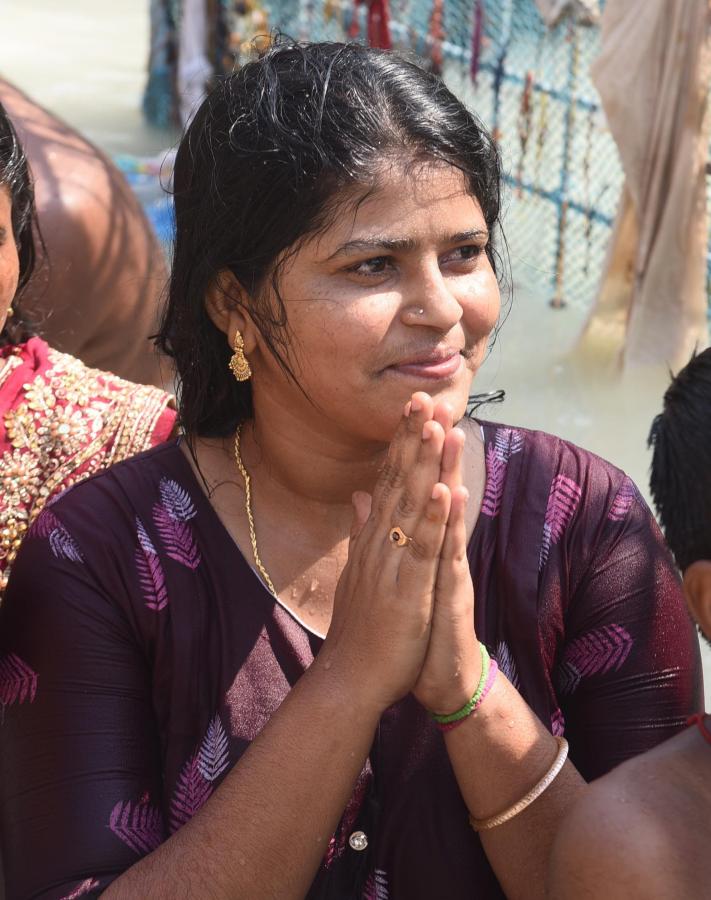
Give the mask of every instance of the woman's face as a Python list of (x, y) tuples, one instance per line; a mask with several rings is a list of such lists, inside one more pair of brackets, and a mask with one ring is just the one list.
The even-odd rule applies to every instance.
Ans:
[(407, 401), (416, 390), (450, 402), (457, 420), (465, 413), (471, 380), (486, 354), (487, 340), (500, 314), (499, 288), (485, 249), (489, 236), (479, 202), (468, 193), (463, 175), (452, 167), (434, 163), (392, 171), (362, 202), (345, 204), (325, 233), (306, 242), (284, 267), (278, 286), (287, 310), (292, 368), (310, 402), (283, 375), (270, 354), (262, 348), (250, 357), (254, 371), (255, 406), (259, 413), (262, 398), (279, 396), (278, 404), (305, 417), (319, 417), (320, 426), (367, 440), (389, 441)]
[(19, 261), (17, 249), (13, 233), (11, 217), (11, 204), (10, 193), (6, 187), (0, 185), (0, 331), (4, 326), (8, 311), (16, 292), (19, 274)]

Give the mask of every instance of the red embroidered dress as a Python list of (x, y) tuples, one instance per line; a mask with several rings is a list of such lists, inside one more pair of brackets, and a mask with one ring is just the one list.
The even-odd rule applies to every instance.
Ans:
[(173, 430), (176, 414), (169, 406), (170, 396), (157, 388), (132, 384), (110, 374), (88, 368), (78, 359), (53, 350), (40, 338), (32, 338), (24, 344), (2, 348), (0, 352), (0, 592), (4, 591), (9, 571), (24, 534), (51, 496), (116, 462), (120, 461), (167, 439)]

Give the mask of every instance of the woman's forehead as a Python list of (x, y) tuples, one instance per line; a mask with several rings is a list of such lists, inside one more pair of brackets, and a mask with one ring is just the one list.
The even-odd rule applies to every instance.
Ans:
[(461, 171), (451, 166), (432, 164), (405, 169), (392, 169), (382, 175), (374, 186), (345, 197), (342, 204), (337, 204), (329, 227), (317, 237), (321, 246), (348, 242), (371, 241), (381, 238), (391, 242), (399, 240), (410, 241), (439, 232), (453, 233), (488, 230), (480, 205), (472, 194), (468, 182)]

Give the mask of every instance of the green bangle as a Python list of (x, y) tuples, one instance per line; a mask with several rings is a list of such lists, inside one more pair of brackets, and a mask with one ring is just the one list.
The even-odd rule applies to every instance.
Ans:
[(475, 692), (471, 699), (462, 707), (453, 713), (441, 715), (431, 712), (431, 716), (437, 724), (444, 725), (461, 720), (469, 716), (474, 708), (478, 703), (485, 688), (489, 672), (491, 661), (486, 646), (481, 642), (479, 642), (481, 657), (481, 675)]

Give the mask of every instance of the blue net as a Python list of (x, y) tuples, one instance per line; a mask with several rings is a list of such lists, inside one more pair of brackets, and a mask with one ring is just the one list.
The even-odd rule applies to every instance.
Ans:
[[(503, 222), (511, 254), (514, 281), (558, 304), (590, 305), (597, 289), (623, 181), (619, 157), (590, 75), (590, 66), (599, 51), (600, 32), (597, 24), (587, 24), (569, 15), (551, 29), (545, 24), (532, 0), (391, 0), (389, 10), (393, 48), (417, 54), (424, 62), (440, 70), (449, 87), (469, 105), (493, 132), (501, 145), (508, 187)], [(311, 40), (368, 40), (368, 4), (349, 0), (265, 0), (270, 24), (291, 36)]]

